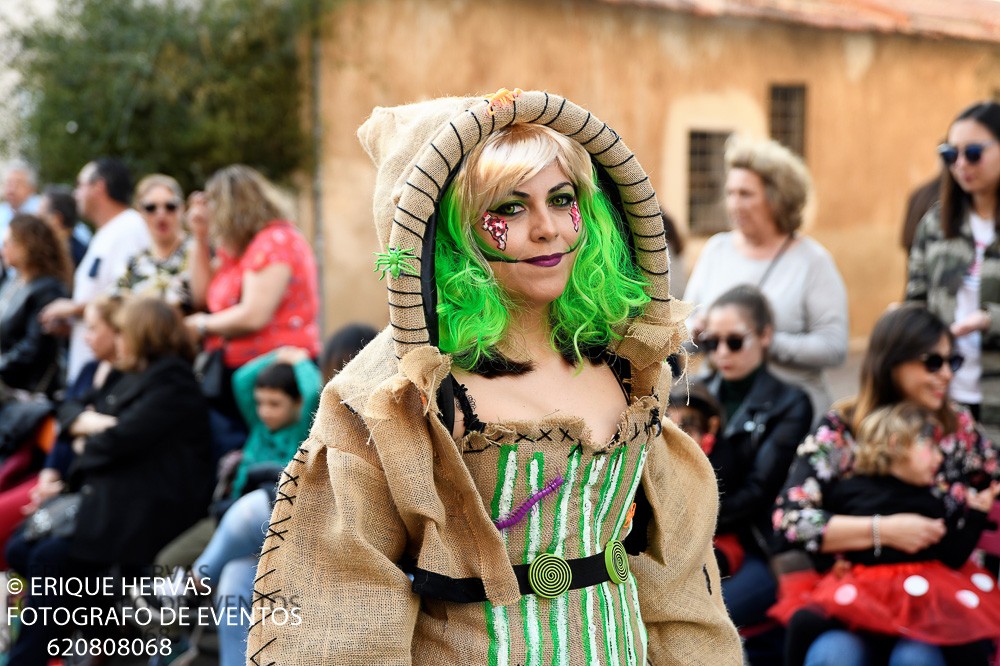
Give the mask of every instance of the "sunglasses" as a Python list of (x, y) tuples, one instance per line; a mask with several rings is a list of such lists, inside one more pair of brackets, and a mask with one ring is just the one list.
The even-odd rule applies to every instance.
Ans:
[(145, 203), (140, 206), (142, 210), (149, 214), (153, 214), (160, 208), (167, 212), (172, 213), (177, 211), (180, 205), (177, 201), (169, 201), (161, 204), (153, 203)]
[(742, 335), (729, 335), (724, 337), (704, 336), (699, 339), (699, 345), (705, 348), (706, 351), (710, 353), (716, 351), (720, 345), (724, 343), (731, 352), (739, 352), (743, 347), (746, 339), (751, 333), (747, 333)]
[(949, 356), (945, 357), (938, 353), (924, 354), (920, 359), (928, 373), (938, 373), (943, 368), (946, 362), (953, 373), (957, 372), (963, 364), (965, 359), (961, 354), (953, 353)]
[(957, 161), (960, 153), (964, 153), (965, 159), (970, 164), (975, 164), (979, 162), (982, 157), (984, 150), (997, 142), (991, 141), (984, 143), (974, 143), (968, 144), (963, 148), (946, 143), (939, 146), (937, 151), (945, 165), (950, 166), (954, 165)]

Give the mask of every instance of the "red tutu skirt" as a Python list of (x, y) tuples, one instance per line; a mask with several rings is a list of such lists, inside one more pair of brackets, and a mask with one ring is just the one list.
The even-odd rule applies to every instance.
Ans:
[(910, 638), (935, 645), (954, 645), (1000, 637), (1000, 591), (994, 578), (985, 570), (969, 562), (956, 571), (936, 561), (870, 566), (858, 565), (821, 576), (812, 570), (783, 575), (779, 587), (778, 601), (768, 614), (786, 624), (796, 611), (808, 605), (818, 608), (850, 629)]

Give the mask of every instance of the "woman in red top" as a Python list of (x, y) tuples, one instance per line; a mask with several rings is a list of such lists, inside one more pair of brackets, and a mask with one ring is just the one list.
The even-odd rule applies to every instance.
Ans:
[[(308, 349), (315, 358), (320, 350), (318, 320), (318, 276), (312, 249), (288, 218), (285, 202), (275, 186), (252, 168), (242, 165), (232, 165), (216, 172), (208, 181), (205, 192), (193, 193), (189, 203), (188, 221), (194, 241), (191, 287), (194, 306), (208, 310), (188, 316), (186, 323), (204, 342), (205, 351), (223, 349), (225, 375), (221, 384), (223, 394), (213, 400), (213, 408), (230, 422), (215, 428), (217, 435), (240, 421), (231, 393), (231, 375), (234, 370), (255, 357), (282, 346), (293, 346)], [(242, 444), (241, 432), (217, 436), (217, 455)]]

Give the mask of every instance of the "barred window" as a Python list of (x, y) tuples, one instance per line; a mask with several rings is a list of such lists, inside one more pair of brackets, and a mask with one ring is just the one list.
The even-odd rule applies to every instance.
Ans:
[(724, 159), (725, 143), (731, 132), (690, 131), (689, 136), (689, 230), (692, 235), (710, 235), (728, 228), (724, 204), (724, 194), (725, 174)]
[(805, 157), (806, 86), (802, 85), (773, 85), (770, 89), (770, 131), (771, 137), (800, 156)]

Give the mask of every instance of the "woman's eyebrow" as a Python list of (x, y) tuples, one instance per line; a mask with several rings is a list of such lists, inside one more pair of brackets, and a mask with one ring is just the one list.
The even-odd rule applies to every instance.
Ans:
[[(572, 182), (566, 181), (554, 186), (548, 190), (548, 194), (551, 194), (568, 186), (572, 188)], [(512, 191), (512, 195), (522, 198), (530, 198), (529, 194), (515, 190)]]

